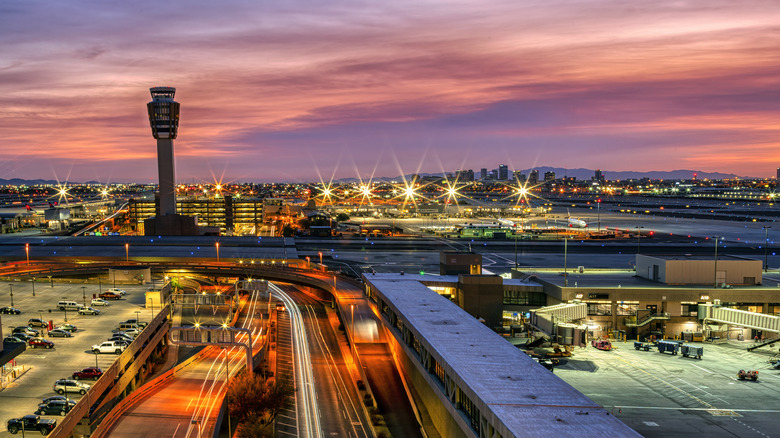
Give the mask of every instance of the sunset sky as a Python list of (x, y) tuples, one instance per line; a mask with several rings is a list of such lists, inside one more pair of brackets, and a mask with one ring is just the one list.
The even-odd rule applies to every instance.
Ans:
[(460, 168), (496, 168), (501, 162), (518, 169), (540, 166), (600, 168), (607, 171), (691, 169), (760, 177), (773, 176), (780, 163), (780, 1), (658, 1), (454, 0), (441, 1), (255, 0), (154, 2), (150, 1), (0, 1), (0, 178), (36, 178), (107, 182), (156, 182), (155, 144), (145, 110), (151, 86), (173, 86), (182, 108), (179, 136), (175, 144), (178, 181), (304, 181), (348, 177), (395, 176), (402, 173), (453, 171)]

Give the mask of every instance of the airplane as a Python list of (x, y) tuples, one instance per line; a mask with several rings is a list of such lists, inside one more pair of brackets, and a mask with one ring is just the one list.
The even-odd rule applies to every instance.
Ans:
[(503, 219), (499, 217), (498, 219), (497, 219), (499, 223), (508, 227), (516, 227), (516, 223), (512, 221), (507, 219)]
[(587, 227), (587, 223), (585, 221), (578, 218), (571, 217), (570, 213), (569, 212), (567, 208), (567, 219), (568, 225), (569, 227), (578, 228), (585, 228)]

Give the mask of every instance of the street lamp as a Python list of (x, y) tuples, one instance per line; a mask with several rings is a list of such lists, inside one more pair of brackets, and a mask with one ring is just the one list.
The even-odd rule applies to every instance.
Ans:
[(83, 298), (83, 303), (86, 308), (86, 291), (85, 293), (86, 287), (84, 286), (82, 286)]
[(637, 231), (637, 254), (640, 254), (640, 247), (641, 229), (645, 228), (642, 226), (638, 226), (636, 227)]
[(126, 262), (129, 262), (129, 243), (125, 243), (126, 257)]
[(564, 287), (568, 287), (568, 281), (567, 262), (567, 249), (568, 235), (564, 235)]
[(310, 257), (307, 256), (306, 259), (307, 261), (308, 269), (311, 269), (311, 266)]
[(99, 368), (98, 361), (98, 355), (97, 351), (94, 351), (95, 359), (96, 362), (94, 363), (96, 364), (95, 367), (98, 368)]
[(320, 265), (324, 264), (323, 263), (323, 254), (320, 250), (320, 252), (318, 252), (320, 260)]
[(714, 270), (714, 287), (716, 288), (718, 287), (717, 270), (717, 262), (718, 246), (719, 240), (722, 238), (719, 236), (714, 236), (715, 242), (715, 249)]
[(596, 201), (597, 205), (597, 232), (600, 232), (600, 204), (602, 200), (599, 197)]
[(28, 267), (30, 263), (29, 254), (29, 243), (25, 243), (25, 247), (27, 262)]
[(99, 289), (99, 294), (102, 294), (102, 284), (101, 279), (102, 278), (98, 277)]
[(35, 277), (32, 277), (31, 281), (32, 287), (32, 296), (35, 297)]
[(219, 249), (220, 245), (219, 242), (217, 242), (215, 243), (216, 249), (216, 259), (218, 263), (219, 261)]
[(11, 284), (9, 284), (10, 292), (11, 307), (15, 306), (14, 305), (13, 298), (13, 285)]
[(50, 282), (50, 286), (51, 288), (55, 287), (53, 285), (53, 279), (51, 275), (50, 275), (48, 276), (47, 276)]
[(765, 230), (765, 247), (764, 245), (765, 253), (764, 272), (768, 272), (768, 243), (769, 245), (768, 236), (768, 229), (773, 228), (770, 226), (763, 226), (765, 227), (761, 227)]
[(352, 336), (354, 340), (354, 304), (350, 304), (351, 312), (351, 322)]
[(139, 310), (133, 312), (136, 314), (136, 323), (139, 324), (139, 328), (140, 326), (140, 315), (141, 311)]

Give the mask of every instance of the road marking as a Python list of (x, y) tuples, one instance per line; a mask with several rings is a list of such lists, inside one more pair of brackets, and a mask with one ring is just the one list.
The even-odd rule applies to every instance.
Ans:
[(780, 410), (749, 409), (733, 409), (723, 410), (719, 409), (699, 408), (671, 407), (645, 406), (625, 406), (627, 405), (613, 406), (605, 405), (604, 408), (636, 409), (655, 410), (664, 410), (687, 411), (705, 411), (709, 412), (714, 411), (730, 411), (742, 413), (780, 413)]
[(694, 364), (690, 364), (693, 366), (708, 373), (713, 374), (713, 372), (702, 367), (698, 366)]

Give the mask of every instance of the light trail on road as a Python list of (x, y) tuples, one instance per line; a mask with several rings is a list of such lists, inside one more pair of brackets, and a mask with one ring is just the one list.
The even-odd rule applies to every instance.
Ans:
[(311, 362), (311, 358), (306, 339), (306, 332), (301, 313), (294, 301), (276, 285), (269, 283), (268, 285), (285, 305), (290, 315), (294, 341), (293, 346), (295, 368), (301, 396), (300, 398), (303, 409), (303, 424), (306, 437), (315, 438), (322, 438), (322, 431), (319, 416), (319, 411), (314, 384), (313, 368)]

